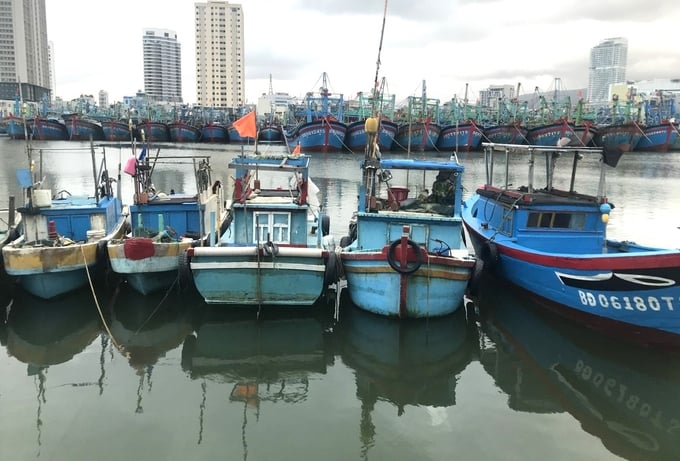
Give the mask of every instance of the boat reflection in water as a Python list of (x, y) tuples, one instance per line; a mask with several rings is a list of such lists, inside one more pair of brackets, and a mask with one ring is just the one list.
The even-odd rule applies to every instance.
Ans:
[[(260, 421), (260, 405), (265, 402), (294, 404), (305, 401), (308, 397), (310, 377), (326, 373), (327, 367), (333, 360), (326, 321), (323, 314), (312, 315), (309, 310), (286, 308), (286, 312), (268, 311), (260, 316), (259, 321), (251, 308), (225, 310), (206, 305), (195, 327), (195, 333), (185, 339), (182, 354), (182, 368), (194, 379), (202, 381), (203, 402), (200, 413), (200, 431), (198, 439), (201, 444), (204, 422), (204, 414), (207, 384), (214, 381), (219, 387), (230, 386), (229, 401), (244, 403), (241, 428), (244, 454), (244, 459), (247, 455), (246, 434), (248, 409), (255, 412), (256, 420)], [(277, 413), (281, 413), (282, 408), (278, 407)]]
[(487, 345), (480, 353), (480, 360), (499, 387), (509, 395), (511, 408), (534, 413), (568, 412), (579, 421), (583, 429), (599, 438), (609, 451), (628, 460), (677, 460), (680, 452), (680, 400), (677, 395), (680, 384), (680, 357), (669, 351), (649, 349), (600, 336), (585, 327), (539, 312), (531, 300), (518, 293), (498, 289), (500, 281), (487, 278), (476, 302), (480, 314), (482, 330), (491, 341), (481, 341)]
[(90, 290), (84, 289), (60, 298), (46, 301), (18, 291), (9, 310), (7, 322), (7, 350), (10, 355), (27, 364), (29, 376), (49, 366), (67, 362), (93, 342), (100, 333), (100, 318)]
[(410, 319), (406, 321), (377, 315), (352, 306), (341, 314), (340, 330), (342, 347), (341, 355), (344, 363), (355, 370), (357, 391), (357, 396), (361, 402), (361, 435), (364, 450), (373, 445), (375, 429), (371, 416), (377, 402), (381, 400), (389, 402), (397, 408), (397, 415), (402, 416), (408, 406), (448, 407), (456, 404), (456, 385), (460, 374), (470, 362), (477, 347), (476, 332), (467, 326), (465, 309), (461, 309), (450, 315), (427, 319)]
[(136, 413), (143, 413), (143, 403), (144, 391), (150, 394), (152, 387), (152, 378), (154, 367), (168, 352), (181, 346), (185, 338), (193, 329), (190, 319), (190, 310), (200, 299), (178, 294), (175, 290), (165, 292), (142, 295), (126, 284), (122, 284), (113, 297), (110, 306), (109, 330), (118, 351), (127, 359), (129, 364), (135, 371), (139, 379), (137, 388)]
[[(48, 402), (47, 388), (48, 367), (64, 364), (85, 350), (100, 334), (100, 318), (89, 288), (70, 293), (66, 296), (48, 301), (37, 298), (18, 290), (10, 307), (6, 325), (7, 329), (6, 347), (8, 354), (27, 365), (27, 376), (33, 376), (36, 392), (36, 438), (38, 447), (42, 444), (43, 421), (50, 419), (42, 413)], [(91, 380), (84, 376), (72, 375), (73, 382), (65, 383), (59, 377), (60, 385), (71, 385), (75, 389), (80, 389), (84, 386), (97, 386), (101, 395), (103, 391), (103, 369), (98, 380)], [(21, 451), (19, 445), (15, 448)]]

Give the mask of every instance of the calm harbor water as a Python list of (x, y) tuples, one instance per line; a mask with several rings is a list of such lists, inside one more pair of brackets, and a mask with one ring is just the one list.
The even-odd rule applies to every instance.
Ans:
[[(343, 298), (338, 321), (327, 306), (285, 313), (265, 309), (257, 321), (254, 311), (208, 307), (194, 294), (173, 292), (142, 298), (109, 278), (107, 282), (51, 302), (38, 301), (18, 291), (1, 293), (1, 304), (10, 306), (6, 322), (0, 321), (0, 460), (109, 460), (132, 459), (171, 460), (431, 459), (510, 460), (678, 460), (680, 456), (680, 359), (677, 354), (623, 344), (551, 316), (539, 315), (531, 301), (494, 279), (485, 280), (479, 296), (454, 315), (425, 321), (400, 322), (361, 312)], [(608, 172), (607, 193), (615, 207), (610, 220), (610, 236), (676, 248), (680, 223), (675, 211), (680, 203), (680, 153), (660, 154), (625, 154), (617, 168)], [(339, 241), (356, 206), (360, 154), (313, 154), (311, 174), (324, 195), (325, 210), (331, 217), (331, 232)], [(36, 147), (86, 148), (79, 152), (46, 152), (42, 163), (46, 184), (75, 193), (94, 191), (88, 143), (36, 143)], [(0, 200), (20, 195), (14, 170), (26, 164), (23, 142), (0, 138)], [(241, 150), (235, 146), (161, 146), (161, 156), (210, 155), (214, 179), (227, 178), (227, 161)], [(195, 190), (192, 166), (160, 163), (154, 173), (156, 190)], [(470, 194), (485, 178), (481, 153), (458, 155), (466, 170), (463, 183)], [(107, 161), (111, 175), (130, 154), (130, 149), (108, 146)], [(585, 162), (580, 190), (598, 182), (597, 164)], [(517, 158), (513, 182), (526, 184), (526, 160)], [(132, 179), (122, 174), (123, 198), (132, 197)], [(407, 178), (412, 189), (422, 187), (422, 178)], [(261, 152), (282, 150), (281, 146), (260, 146)]]

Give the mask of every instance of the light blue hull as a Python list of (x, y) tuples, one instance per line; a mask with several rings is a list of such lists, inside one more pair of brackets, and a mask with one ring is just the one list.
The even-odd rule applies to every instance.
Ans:
[(325, 268), (325, 259), (321, 250), (301, 248), (279, 248), (278, 255), (272, 256), (254, 247), (208, 247), (192, 249), (190, 267), (196, 289), (204, 298), (207, 303), (247, 305), (311, 306), (318, 300), (324, 290)]
[(125, 277), (129, 285), (136, 291), (143, 295), (147, 295), (169, 289), (176, 281), (178, 277), (178, 270), (172, 271), (155, 272), (141, 273), (134, 273), (126, 274)]
[(26, 292), (43, 299), (49, 299), (57, 297), (76, 290), (84, 286), (88, 281), (87, 274), (84, 268), (82, 267), (77, 269), (57, 272), (43, 272), (35, 274), (23, 275), (19, 277), (19, 282), (21, 286)]
[[(394, 271), (386, 260), (352, 260), (344, 258), (343, 264), (347, 279), (347, 287), (353, 303), (362, 309), (386, 316), (415, 318), (436, 317), (454, 313), (461, 305), (470, 274), (470, 268), (451, 269), (442, 265), (428, 265), (424, 263), (418, 271), (409, 275), (402, 275)], [(403, 294), (405, 297), (405, 306), (401, 307)], [(404, 281), (405, 293), (402, 293), (401, 285)]]

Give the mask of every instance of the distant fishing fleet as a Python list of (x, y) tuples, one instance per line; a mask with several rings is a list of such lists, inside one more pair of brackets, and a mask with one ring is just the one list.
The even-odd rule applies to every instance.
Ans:
[(573, 105), (569, 97), (561, 98), (556, 91), (551, 100), (542, 95), (538, 95), (538, 107), (529, 109), (527, 101), (501, 99), (491, 108), (469, 103), (466, 88), (465, 96), (442, 105), (439, 100), (427, 97), (426, 82), (422, 82), (422, 96), (408, 96), (402, 107), (396, 108), (394, 95), (387, 94), (384, 77), (372, 92), (358, 92), (356, 99), (347, 100), (329, 91), (329, 80), (325, 71), (320, 78), (322, 82), (318, 92), (308, 92), (300, 104), (290, 104), (287, 112), (274, 114), (274, 107), (267, 114), (257, 114), (257, 132), (242, 136), (227, 116), (218, 111), (191, 110), (186, 107), (172, 117), (112, 117), (74, 113), (48, 116), (47, 113), (32, 117), (10, 115), (0, 120), (0, 129), (13, 139), (23, 139), (28, 136), (35, 140), (86, 140), (118, 142), (138, 141), (184, 143), (285, 143), (291, 152), (298, 146), (302, 153), (321, 152), (364, 151), (366, 143), (365, 119), (377, 113), (381, 121), (376, 141), (380, 151), (430, 151), (457, 152), (480, 151), (483, 142), (554, 146), (558, 140), (568, 138), (572, 147), (615, 147), (624, 151), (663, 151), (680, 150), (679, 129), (675, 99), (671, 98), (653, 104), (647, 101), (644, 108), (630, 101), (613, 100), (611, 108), (589, 111), (583, 98)]

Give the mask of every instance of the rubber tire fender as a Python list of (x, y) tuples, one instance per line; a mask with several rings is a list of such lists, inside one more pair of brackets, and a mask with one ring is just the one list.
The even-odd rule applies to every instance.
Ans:
[(479, 257), (484, 263), (484, 270), (493, 273), (496, 269), (500, 260), (498, 250), (496, 244), (492, 242), (485, 242), (482, 247), (480, 253)]
[(416, 260), (415, 264), (411, 266), (407, 263), (406, 267), (401, 267), (395, 259), (395, 250), (401, 243), (401, 239), (397, 239), (391, 243), (387, 253), (387, 260), (391, 268), (397, 272), (406, 275), (416, 272), (419, 269), (423, 262), (422, 253), (420, 246), (412, 240), (408, 239), (406, 241), (407, 246), (412, 246), (416, 253)]

